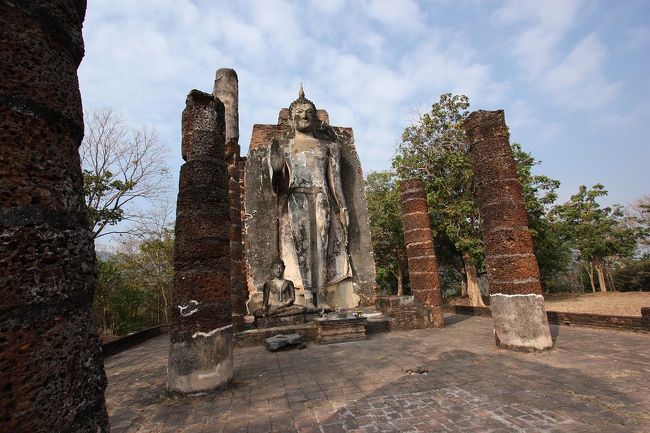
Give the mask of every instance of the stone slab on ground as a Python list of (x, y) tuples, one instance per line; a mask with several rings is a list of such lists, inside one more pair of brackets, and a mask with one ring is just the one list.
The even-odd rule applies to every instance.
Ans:
[(240, 332), (235, 334), (235, 346), (243, 347), (244, 346), (264, 346), (265, 342), (265, 339), (281, 333), (286, 334), (296, 333), (301, 335), (303, 341), (307, 342), (312, 341), (316, 341), (317, 337), (317, 332), (315, 322), (309, 322), (304, 324), (286, 326), (269, 328), (252, 329)]
[(271, 351), (275, 351), (288, 345), (296, 345), (302, 343), (302, 338), (300, 334), (278, 334), (268, 338), (265, 341), (267, 350)]
[[(551, 326), (555, 349), (541, 353), (521, 353), (497, 349), (494, 344), (491, 318), (446, 316), (446, 328), (395, 332), (371, 335), (367, 340), (331, 345), (310, 345), (309, 350), (269, 352), (262, 346), (235, 348), (233, 384), (224, 391), (193, 398), (170, 398), (164, 393), (168, 338), (161, 336), (106, 360), (108, 383), (106, 398), (112, 433), (269, 432), (295, 433), (322, 432), (523, 432), (548, 433), (573, 432), (642, 433), (650, 422), (650, 390), (643, 384), (650, 383), (650, 335), (610, 330)], [(429, 370), (426, 374), (409, 374), (418, 368)]]

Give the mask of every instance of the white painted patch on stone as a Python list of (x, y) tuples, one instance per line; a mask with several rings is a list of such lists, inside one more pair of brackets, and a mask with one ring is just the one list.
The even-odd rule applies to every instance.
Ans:
[[(191, 300), (185, 305), (178, 305), (178, 306), (181, 316), (186, 317), (187, 317), (199, 311), (198, 304), (199, 306), (199, 302), (195, 300)], [(193, 308), (192, 309), (186, 312), (185, 310), (191, 308)]]
[(202, 332), (197, 332), (192, 335), (192, 338), (203, 337), (209, 337), (215, 334), (216, 333), (232, 327), (232, 323), (228, 325), (214, 329), (206, 333)]
[(361, 315), (364, 317), (373, 317), (380, 316), (383, 314), (380, 312), (376, 312), (378, 313), (365, 313)]
[(493, 293), (495, 294), (490, 294), (491, 297), (494, 297), (499, 296), (508, 298), (525, 297), (535, 297), (543, 299), (543, 295), (537, 294), (513, 294)]

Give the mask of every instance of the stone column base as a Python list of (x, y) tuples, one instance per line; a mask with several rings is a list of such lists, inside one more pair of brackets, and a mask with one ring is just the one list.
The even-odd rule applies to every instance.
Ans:
[(228, 383), (233, 376), (233, 331), (232, 324), (206, 333), (200, 332), (195, 333), (190, 339), (183, 341), (170, 343), (168, 368), (167, 373), (167, 389), (172, 392), (187, 393), (192, 393), (212, 390)]
[(541, 351), (550, 349), (553, 345), (546, 313), (544, 307), (544, 297), (536, 294), (518, 294), (514, 295), (498, 294), (492, 294), (490, 306), (494, 323), (494, 333), (497, 347), (527, 351)]

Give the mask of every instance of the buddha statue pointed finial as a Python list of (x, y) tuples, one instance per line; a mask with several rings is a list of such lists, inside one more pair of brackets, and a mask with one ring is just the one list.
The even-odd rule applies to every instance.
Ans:
[(290, 112), (293, 112), (293, 109), (297, 103), (306, 103), (310, 104), (313, 108), (314, 113), (316, 112), (316, 108), (313, 102), (309, 100), (305, 97), (303, 86), (301, 81), (299, 91), (299, 97), (289, 105)]

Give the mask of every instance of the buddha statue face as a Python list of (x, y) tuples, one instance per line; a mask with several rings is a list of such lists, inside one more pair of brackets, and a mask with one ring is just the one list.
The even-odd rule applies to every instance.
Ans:
[(278, 260), (279, 261), (274, 261), (271, 268), (271, 273), (273, 277), (280, 279), (283, 275), (285, 268), (284, 264), (283, 262)]
[(299, 102), (292, 107), (291, 115), (293, 128), (297, 131), (304, 133), (309, 133), (313, 131), (313, 126), (316, 114), (313, 104), (306, 102)]

